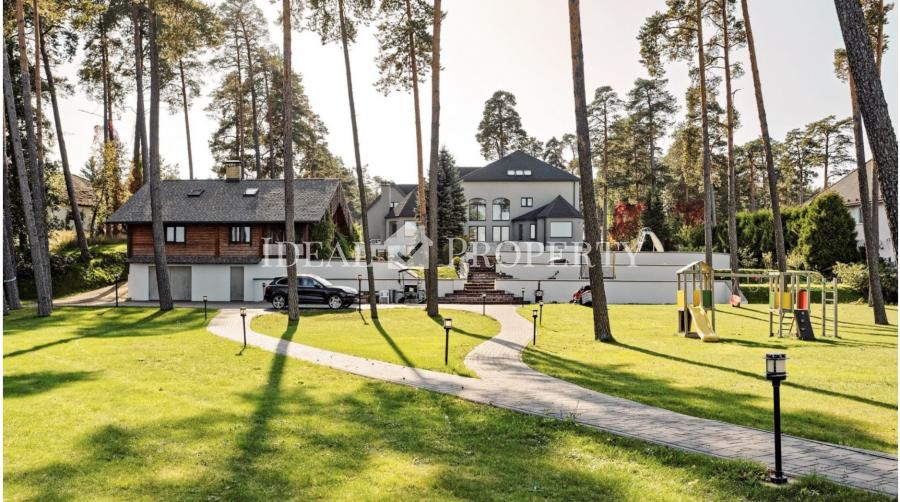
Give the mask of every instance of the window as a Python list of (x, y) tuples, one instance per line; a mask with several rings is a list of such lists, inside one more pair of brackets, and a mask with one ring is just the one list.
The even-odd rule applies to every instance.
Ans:
[(503, 198), (494, 199), (492, 207), (493, 214), (492, 215), (492, 219), (496, 221), (508, 221), (510, 218), (510, 200)]
[(243, 194), (244, 196), (248, 196), (251, 197), (256, 196), (260, 188), (256, 187), (248, 187), (250, 188), (246, 188)]
[(507, 170), (507, 175), (510, 176), (531, 176), (532, 172), (531, 170), (527, 169), (526, 170), (520, 169), (509, 169), (511, 170)]
[(486, 239), (486, 230), (484, 226), (469, 226), (469, 237), (470, 241), (475, 242), (484, 242)]
[(395, 209), (399, 204), (399, 202), (390, 202), (390, 209)]
[(854, 206), (856, 207), (852, 207), (848, 208), (850, 213), (851, 217), (855, 223), (859, 224), (861, 220), (860, 217), (860, 207), (858, 206)]
[(199, 188), (195, 188), (197, 189), (193, 189), (188, 192), (188, 197), (198, 197), (203, 194), (204, 190), (205, 189)]
[(166, 226), (166, 243), (185, 243), (185, 226)]
[(550, 222), (550, 238), (572, 238), (572, 222), (557, 221), (555, 222)]
[(469, 201), (469, 221), (486, 221), (486, 201), (483, 199), (477, 198)]
[(520, 206), (523, 207), (533, 207), (533, 198), (531, 197), (522, 197), (520, 200)]
[(404, 221), (404, 237), (415, 237), (417, 233), (417, 226), (416, 222), (412, 221)]
[(303, 288), (318, 288), (322, 285), (314, 279), (310, 277), (301, 276), (299, 279), (299, 286)]
[(526, 176), (530, 176), (532, 173), (532, 171), (530, 170), (524, 170), (523, 173)]
[(503, 242), (509, 240), (509, 226), (493, 226), (492, 231), (493, 242)]
[(531, 240), (536, 240), (536, 224), (530, 224), (529, 235)]
[(507, 174), (508, 176), (512, 176), (515, 175), (515, 171), (513, 170), (507, 170)]
[(229, 242), (233, 244), (251, 244), (251, 226), (231, 226), (230, 233)]

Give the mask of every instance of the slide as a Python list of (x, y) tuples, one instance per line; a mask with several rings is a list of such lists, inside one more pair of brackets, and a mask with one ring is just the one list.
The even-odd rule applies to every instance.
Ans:
[(704, 342), (718, 342), (719, 338), (713, 330), (709, 319), (706, 310), (698, 306), (688, 306), (688, 309), (693, 320), (695, 330), (699, 337)]

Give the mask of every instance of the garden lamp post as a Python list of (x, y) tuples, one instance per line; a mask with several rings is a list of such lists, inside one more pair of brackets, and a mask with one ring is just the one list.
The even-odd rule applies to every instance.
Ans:
[(243, 308), (240, 308), (240, 315), (242, 319), (243, 335), (243, 348), (246, 348), (247, 343), (246, 330), (246, 308), (241, 307)]
[(536, 345), (536, 334), (537, 326), (538, 310), (536, 309), (532, 309), (533, 325), (533, 344)]
[(358, 312), (362, 313), (361, 312), (361, 306), (362, 302), (361, 287), (362, 275), (358, 273), (357, 277), (358, 283), (358, 299), (357, 297), (358, 303)]
[(780, 400), (780, 382), (786, 379), (786, 362), (787, 358), (786, 354), (780, 353), (767, 353), (765, 357), (766, 363), (766, 378), (772, 382), (773, 388), (774, 422), (775, 458), (775, 472), (770, 476), (769, 480), (774, 484), (783, 484), (787, 482), (787, 478), (784, 475), (782, 468), (781, 433)]
[(522, 306), (524, 307), (525, 305), (525, 288), (522, 288), (521, 291)]
[(452, 318), (444, 318), (445, 340), (445, 367), (448, 363), (448, 357), (449, 337), (449, 333), (452, 328)]
[(539, 300), (539, 308), (540, 310), (539, 315), (540, 319), (540, 323), (542, 326), (542, 321), (543, 315), (542, 315), (544, 303), (542, 299), (540, 302)]
[(481, 297), (482, 299), (482, 314), (485, 315), (486, 313), (486, 293), (482, 293)]
[(206, 321), (207, 317), (207, 301), (208, 299), (206, 295), (203, 296), (204, 312), (204, 318)]
[(115, 306), (119, 308), (119, 286), (120, 276), (118, 275), (116, 276), (115, 285)]

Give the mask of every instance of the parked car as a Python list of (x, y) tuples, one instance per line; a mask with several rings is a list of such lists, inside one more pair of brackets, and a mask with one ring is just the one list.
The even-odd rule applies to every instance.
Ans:
[(572, 299), (572, 303), (576, 303), (582, 305), (592, 305), (592, 296), (591, 289), (590, 285), (585, 285), (574, 293)]
[[(358, 299), (358, 291), (350, 287), (334, 285), (326, 279), (312, 274), (298, 274), (298, 298), (300, 304), (325, 304), (332, 309), (346, 308)], [(271, 302), (274, 308), (283, 309), (287, 307), (288, 301), (287, 277), (280, 277), (275, 279), (264, 288), (264, 300)]]

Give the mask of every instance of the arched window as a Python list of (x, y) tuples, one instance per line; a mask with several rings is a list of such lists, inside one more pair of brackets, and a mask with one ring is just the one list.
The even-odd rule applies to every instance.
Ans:
[(503, 198), (494, 199), (492, 209), (492, 219), (495, 221), (508, 221), (510, 218), (510, 203), (509, 199)]
[(486, 221), (486, 200), (478, 198), (474, 198), (469, 201), (469, 221)]

